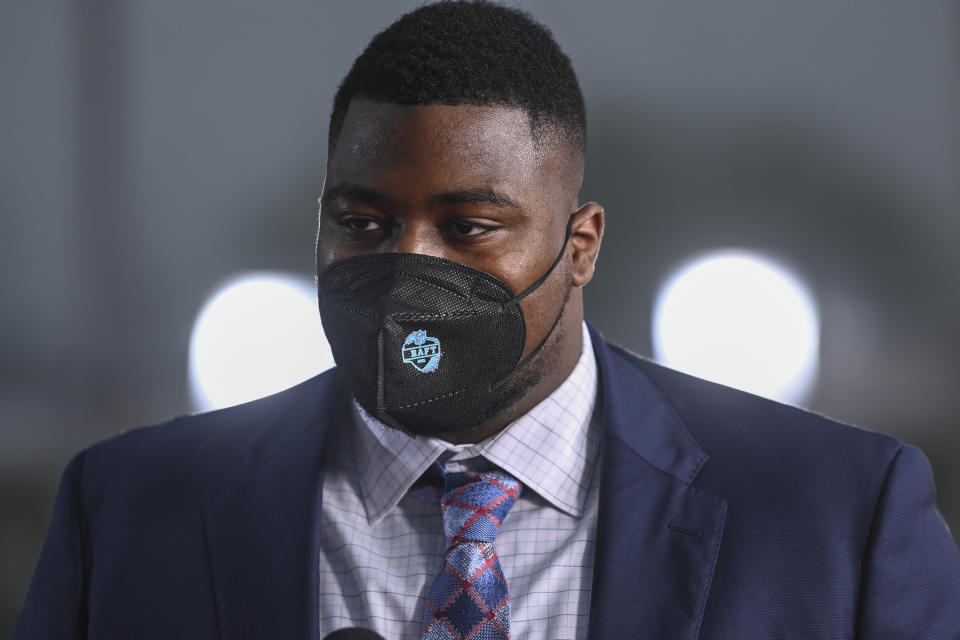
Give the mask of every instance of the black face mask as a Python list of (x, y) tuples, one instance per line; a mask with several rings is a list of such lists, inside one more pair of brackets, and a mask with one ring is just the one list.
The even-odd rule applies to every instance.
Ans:
[(331, 263), (319, 276), (319, 301), (322, 324), (336, 362), (362, 408), (382, 422), (411, 434), (433, 434), (467, 431), (478, 427), (522, 396), (504, 384), (539, 352), (558, 324), (562, 308), (544, 339), (521, 361), (526, 338), (526, 323), (519, 302), (538, 288), (549, 277), (562, 258), (571, 233), (572, 215), (568, 221), (564, 244), (550, 268), (526, 290), (516, 295), (499, 279), (483, 271), (446, 259), (414, 253), (379, 253), (356, 256)]

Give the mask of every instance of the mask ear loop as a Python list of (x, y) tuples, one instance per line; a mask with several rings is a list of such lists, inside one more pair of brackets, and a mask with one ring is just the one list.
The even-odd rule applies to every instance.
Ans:
[(514, 306), (533, 292), (550, 276), (565, 254), (567, 244), (572, 233), (572, 224), (575, 213), (569, 216), (565, 232), (565, 239), (560, 251), (551, 265), (545, 273), (525, 290), (503, 304), (504, 308)]
[[(502, 305), (504, 309), (511, 306), (515, 306), (539, 287), (551, 274), (565, 254), (568, 242), (572, 232), (573, 219), (575, 214), (571, 214), (568, 219), (564, 242), (559, 253), (550, 267), (541, 277), (525, 290)], [(522, 369), (539, 353), (546, 343), (559, 323), (565, 309), (564, 304), (543, 340), (505, 376), (491, 385), (491, 390), (499, 389), (513, 374)]]

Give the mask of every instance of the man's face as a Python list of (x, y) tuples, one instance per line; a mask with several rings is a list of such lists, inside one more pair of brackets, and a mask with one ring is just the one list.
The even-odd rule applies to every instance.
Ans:
[[(575, 210), (579, 168), (560, 144), (534, 142), (526, 114), (522, 110), (499, 106), (449, 105), (404, 106), (356, 100), (350, 106), (337, 145), (329, 157), (321, 213), (317, 252), (318, 270), (322, 271), (330, 262), (360, 254), (383, 252), (411, 252), (431, 255), (462, 263), (498, 277), (516, 294), (526, 289), (547, 271), (562, 248), (567, 218)], [(560, 312), (571, 287), (569, 260), (563, 260), (544, 284), (521, 303), (527, 323), (526, 354), (542, 341)]]
[(561, 258), (547, 279), (520, 302), (527, 328), (523, 358), (542, 345), (533, 358), (493, 391), (482, 410), (479, 426), (454, 425), (435, 433), (422, 425), (403, 425), (415, 433), (439, 436), (451, 442), (477, 442), (492, 435), (549, 395), (573, 369), (581, 350), (582, 301), (578, 288), (591, 278), (603, 228), (603, 211), (595, 202), (582, 206), (573, 218), (570, 242), (564, 245), (567, 222), (576, 208), (583, 163), (559, 139), (534, 140), (525, 111), (506, 107), (465, 105), (403, 106), (355, 99), (350, 105), (337, 143), (329, 155), (316, 254), (319, 273), (334, 261), (359, 255), (386, 252), (406, 252), (430, 255), (465, 264), (500, 279), (515, 295), (525, 291), (547, 272), (562, 250)]

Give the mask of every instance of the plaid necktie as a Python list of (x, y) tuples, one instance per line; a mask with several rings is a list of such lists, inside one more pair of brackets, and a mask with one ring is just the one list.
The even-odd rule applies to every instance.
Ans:
[(501, 470), (479, 473), (444, 473), (444, 492), (440, 499), (447, 544), (444, 568), (431, 587), (425, 608), (422, 640), (510, 640), (510, 600), (506, 580), (493, 544), (501, 523), (519, 496), (523, 486), (514, 478)]

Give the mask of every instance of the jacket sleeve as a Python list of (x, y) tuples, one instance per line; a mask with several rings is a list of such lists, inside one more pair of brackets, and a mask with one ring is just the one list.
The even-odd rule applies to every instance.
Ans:
[(863, 564), (857, 637), (870, 640), (921, 638), (927, 640), (960, 639), (960, 554), (944, 520), (937, 510), (933, 475), (926, 457), (915, 447), (903, 446), (892, 459), (878, 502)]
[(89, 537), (83, 509), (82, 484), (84, 452), (71, 459), (62, 476), (50, 527), (22, 610), (14, 632), (14, 640), (48, 639), (53, 640), (86, 638), (87, 625), (86, 588), (89, 569)]

